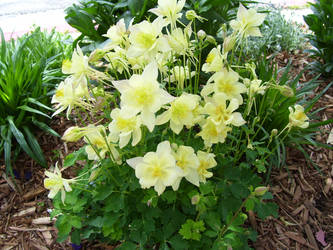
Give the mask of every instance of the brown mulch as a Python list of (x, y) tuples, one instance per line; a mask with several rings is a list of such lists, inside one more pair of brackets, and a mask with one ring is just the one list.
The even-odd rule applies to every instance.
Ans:
[[(271, 176), (270, 188), (274, 196), (274, 200), (279, 206), (279, 218), (269, 218), (264, 221), (260, 220), (253, 215), (249, 216), (254, 219), (249, 222), (258, 232), (258, 239), (254, 244), (255, 249), (333, 249), (333, 189), (325, 187), (328, 179), (333, 178), (333, 152), (326, 149), (320, 149), (307, 147), (307, 152), (320, 169), (320, 173), (307, 162), (303, 154), (293, 149), (289, 149), (286, 167), (281, 169), (273, 169)], [(23, 154), (16, 163), (16, 169), (20, 169), (19, 174), (21, 178), (16, 179), (17, 188), (10, 179), (4, 177), (4, 165), (0, 159), (0, 223), (0, 249), (73, 249), (69, 241), (60, 244), (56, 242), (56, 230), (53, 222), (48, 220), (49, 214), (48, 209), (52, 208), (52, 203), (47, 197), (48, 191), (43, 188), (44, 173), (45, 169), (37, 165)], [(62, 161), (64, 156), (75, 149), (79, 146), (72, 144), (67, 145), (58, 138), (43, 134), (38, 136), (50, 167), (57, 161)], [(311, 60), (306, 54), (300, 53), (295, 54), (281, 53), (275, 58), (280, 67), (286, 66), (288, 59), (293, 58), (292, 71), (293, 75), (297, 75)], [(316, 108), (328, 107), (318, 113), (322, 121), (333, 117), (333, 89), (331, 88), (317, 103)], [(52, 128), (62, 135), (66, 128), (76, 124), (61, 117), (52, 122)], [(332, 127), (328, 125), (321, 128), (322, 133), (317, 136), (316, 140), (326, 143), (328, 134)], [(84, 249), (113, 249), (99, 245), (85, 244)], [(307, 70), (302, 76), (299, 82), (305, 82), (314, 77)], [(318, 94), (330, 81), (326, 79), (316, 91)], [(23, 177), (29, 172), (33, 173), (30, 179)]]

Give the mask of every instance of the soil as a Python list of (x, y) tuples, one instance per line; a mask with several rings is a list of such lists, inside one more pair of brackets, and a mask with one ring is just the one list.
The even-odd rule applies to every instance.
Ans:
[[(270, 190), (274, 195), (274, 200), (279, 206), (279, 218), (270, 217), (263, 222), (251, 213), (249, 224), (258, 231), (258, 240), (252, 245), (257, 249), (333, 249), (333, 188), (329, 189), (325, 187), (326, 181), (333, 177), (333, 151), (325, 149), (309, 147), (305, 148), (312, 161), (316, 164), (317, 168), (312, 167), (302, 153), (292, 148), (288, 149), (287, 165), (281, 169), (273, 168), (270, 179)], [(54, 222), (49, 220), (49, 209), (53, 207), (51, 202), (47, 197), (48, 191), (43, 188), (44, 169), (22, 154), (16, 162), (17, 175), (16, 186), (10, 178), (5, 177), (5, 170), (0, 161), (0, 218), (0, 247), (7, 250), (12, 249), (79, 249), (68, 241), (64, 243), (56, 243), (57, 230), (54, 226)], [(62, 161), (64, 155), (78, 148), (79, 145), (63, 143), (60, 139), (44, 134), (39, 134), (38, 137), (50, 167), (57, 161)], [(276, 58), (279, 67), (284, 67), (292, 59), (292, 72), (295, 77), (311, 60), (306, 54), (300, 53), (295, 54), (281, 53)], [(315, 108), (326, 107), (318, 114), (321, 120), (326, 120), (333, 117), (333, 90), (331, 87), (318, 102)], [(75, 125), (75, 121), (68, 121), (62, 117), (56, 119), (51, 123), (51, 127), (62, 135), (66, 128)], [(332, 128), (332, 124), (322, 127), (316, 139), (322, 143), (326, 143), (328, 135)], [(83, 242), (82, 249), (113, 249), (114, 247), (101, 245), (97, 243), (90, 244)], [(302, 75), (300, 82), (304, 83), (313, 77), (307, 69)], [(322, 83), (315, 92), (319, 93), (332, 79), (322, 79)]]

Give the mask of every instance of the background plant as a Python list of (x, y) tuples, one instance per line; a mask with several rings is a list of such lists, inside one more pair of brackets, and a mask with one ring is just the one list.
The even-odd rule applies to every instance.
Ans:
[(3, 152), (7, 173), (12, 170), (12, 165), (19, 152), (23, 149), (30, 157), (43, 166), (47, 165), (41, 149), (32, 131), (36, 128), (40, 128), (49, 132), (55, 135), (58, 135), (46, 125), (45, 118), (50, 118), (48, 114), (51, 110), (49, 93), (63, 76), (60, 69), (62, 61), (67, 54), (71, 52), (70, 45), (68, 41), (69, 37), (62, 35), (53, 31), (50, 33), (42, 32), (38, 27), (34, 31), (29, 34), (24, 35), (20, 38), (6, 42), (1, 30), (0, 61), (1, 66), (0, 77), (0, 121), (1, 135), (0, 152)]
[[(99, 44), (108, 39), (102, 35), (106, 34), (110, 26), (115, 24), (123, 17), (127, 26), (133, 18), (133, 23), (137, 23), (152, 17), (152, 13), (147, 11), (157, 5), (157, 0), (85, 0), (81, 0), (79, 4), (75, 4), (65, 10), (66, 14), (66, 21), (73, 27), (81, 33), (74, 44), (74, 48), (77, 41), (81, 48), (90, 44), (93, 47), (86, 47), (90, 52)], [(240, 3), (246, 6), (247, 3), (252, 3), (256, 1), (234, 0), (206, 0), (194, 1), (187, 1), (187, 2), (183, 11), (184, 13), (188, 10), (194, 10), (201, 16), (210, 21), (205, 22), (205, 26), (199, 22), (196, 24), (198, 25), (197, 30), (204, 28), (206, 32), (215, 36), (217, 32), (220, 28), (220, 24), (229, 21), (235, 17), (236, 11)], [(184, 17), (182, 21), (187, 21)], [(97, 42), (95, 44), (91, 42)]]
[[(192, 33), (190, 27), (176, 23), (183, 2), (177, 2), (180, 6), (173, 6), (174, 12), (163, 12), (164, 5), (153, 11), (160, 16), (151, 22), (146, 21), (127, 27), (122, 19), (110, 28), (113, 39), (86, 57), (78, 47), (70, 60), (64, 61), (63, 70), (71, 75), (57, 87), (54, 97), (58, 112), (75, 109), (93, 117), (88, 126), (68, 128), (63, 137), (64, 141), (75, 142), (84, 137), (86, 146), (66, 157), (63, 167), (73, 166), (79, 160), (86, 160), (84, 168), (78, 171), (77, 178), (65, 179), (57, 167), (54, 173), (46, 172), (45, 187), (50, 189), (49, 197), (54, 199), (55, 209), (52, 215), (57, 217), (60, 240), (65, 240), (69, 235), (76, 244), (83, 238), (102, 240), (112, 244), (120, 244), (120, 249), (147, 248), (157, 247), (178, 249), (211, 247), (215, 249), (247, 249), (249, 239), (255, 240), (255, 233), (243, 226), (249, 211), (255, 211), (260, 218), (276, 214), (276, 205), (265, 200), (272, 198), (256, 173), (266, 173), (277, 161), (281, 161), (281, 144), (300, 136), (312, 136), (306, 128), (313, 129), (318, 123), (309, 124), (308, 112), (315, 101), (307, 101), (305, 110), (299, 104), (305, 93), (311, 91), (315, 84), (309, 83), (307, 88), (298, 88), (297, 79), (289, 80), (287, 70), (280, 80), (275, 69), (268, 61), (258, 60), (257, 64), (248, 63), (234, 53), (244, 38), (260, 35), (259, 26), (266, 16), (240, 6), (237, 20), (232, 21), (233, 32), (219, 45), (203, 32)], [(202, 18), (192, 13), (186, 17), (191, 21)], [(202, 55), (205, 48), (210, 50), (206, 59)], [(65, 89), (74, 91), (67, 96)], [(199, 158), (200, 153), (205, 155), (204, 159)], [(55, 195), (61, 190), (61, 195)]]
[(308, 35), (309, 40), (314, 49), (309, 50), (313, 56), (320, 59), (312, 64), (316, 70), (323, 73), (332, 75), (333, 69), (333, 9), (333, 5), (332, 1), (328, 0), (318, 0), (314, 3), (310, 3), (313, 13), (303, 17), (309, 28), (313, 33), (313, 34)]
[(280, 9), (272, 8), (263, 8), (259, 8), (259, 11), (262, 12), (269, 13), (263, 24), (260, 28), (263, 37), (250, 37), (246, 42), (244, 46), (245, 53), (250, 57), (257, 59), (261, 54), (269, 55), (273, 53), (279, 52), (283, 51), (292, 52), (296, 50), (303, 50), (305, 47), (305, 41), (306, 43), (305, 35), (302, 30), (302, 25), (288, 21), (282, 14)]

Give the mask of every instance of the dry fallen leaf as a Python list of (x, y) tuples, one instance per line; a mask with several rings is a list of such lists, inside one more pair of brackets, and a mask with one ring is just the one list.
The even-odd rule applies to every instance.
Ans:
[(317, 232), (316, 235), (316, 239), (324, 246), (328, 245), (327, 244), (325, 241), (325, 232), (322, 230), (321, 230)]
[(332, 130), (331, 130), (327, 140), (328, 145), (329, 144), (333, 144), (333, 127)]

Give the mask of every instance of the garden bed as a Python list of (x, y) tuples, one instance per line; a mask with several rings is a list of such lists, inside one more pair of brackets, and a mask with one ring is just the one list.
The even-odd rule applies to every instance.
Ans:
[[(274, 194), (274, 200), (279, 206), (279, 218), (269, 218), (263, 221), (250, 214), (248, 224), (258, 231), (258, 240), (252, 245), (257, 249), (330, 249), (333, 245), (333, 198), (332, 191), (324, 192), (326, 180), (332, 173), (333, 152), (325, 149), (308, 148), (307, 151), (312, 159), (317, 165), (321, 172), (310, 166), (302, 153), (290, 148), (285, 167), (279, 170), (273, 169), (271, 175), (270, 191)], [(0, 180), (0, 208), (1, 212), (0, 223), (0, 246), (4, 249), (69, 249), (76, 246), (72, 246), (69, 241), (60, 244), (56, 242), (57, 232), (52, 222), (35, 220), (41, 218), (49, 217), (49, 209), (53, 209), (51, 202), (47, 197), (47, 190), (43, 188), (44, 173), (45, 169), (36, 164), (30, 159), (22, 154), (16, 162), (17, 168), (23, 170), (17, 173), (17, 188), (10, 179), (4, 178), (4, 165), (0, 170), (2, 176)], [(63, 156), (76, 149), (81, 145), (67, 144), (58, 139), (41, 133), (39, 139), (49, 165), (53, 164), (58, 160), (63, 160)], [(281, 52), (277, 57), (278, 66), (285, 67), (289, 58), (293, 59), (293, 71), (295, 75), (307, 65), (309, 60), (305, 54), (293, 55)], [(327, 107), (319, 113), (322, 120), (332, 117), (333, 109), (332, 105), (333, 95), (333, 90), (331, 89), (317, 102), (316, 107)], [(59, 117), (52, 122), (52, 128), (61, 134), (74, 123)], [(115, 247), (98, 244), (82, 243), (83, 248), (90, 249), (112, 249)], [(322, 128), (322, 135), (318, 135), (316, 139), (325, 144), (331, 127), (327, 125)], [(304, 82), (312, 77), (306, 71), (300, 81)], [(318, 93), (328, 84), (329, 80), (325, 80), (316, 91)], [(73, 177), (67, 171), (68, 177)]]

